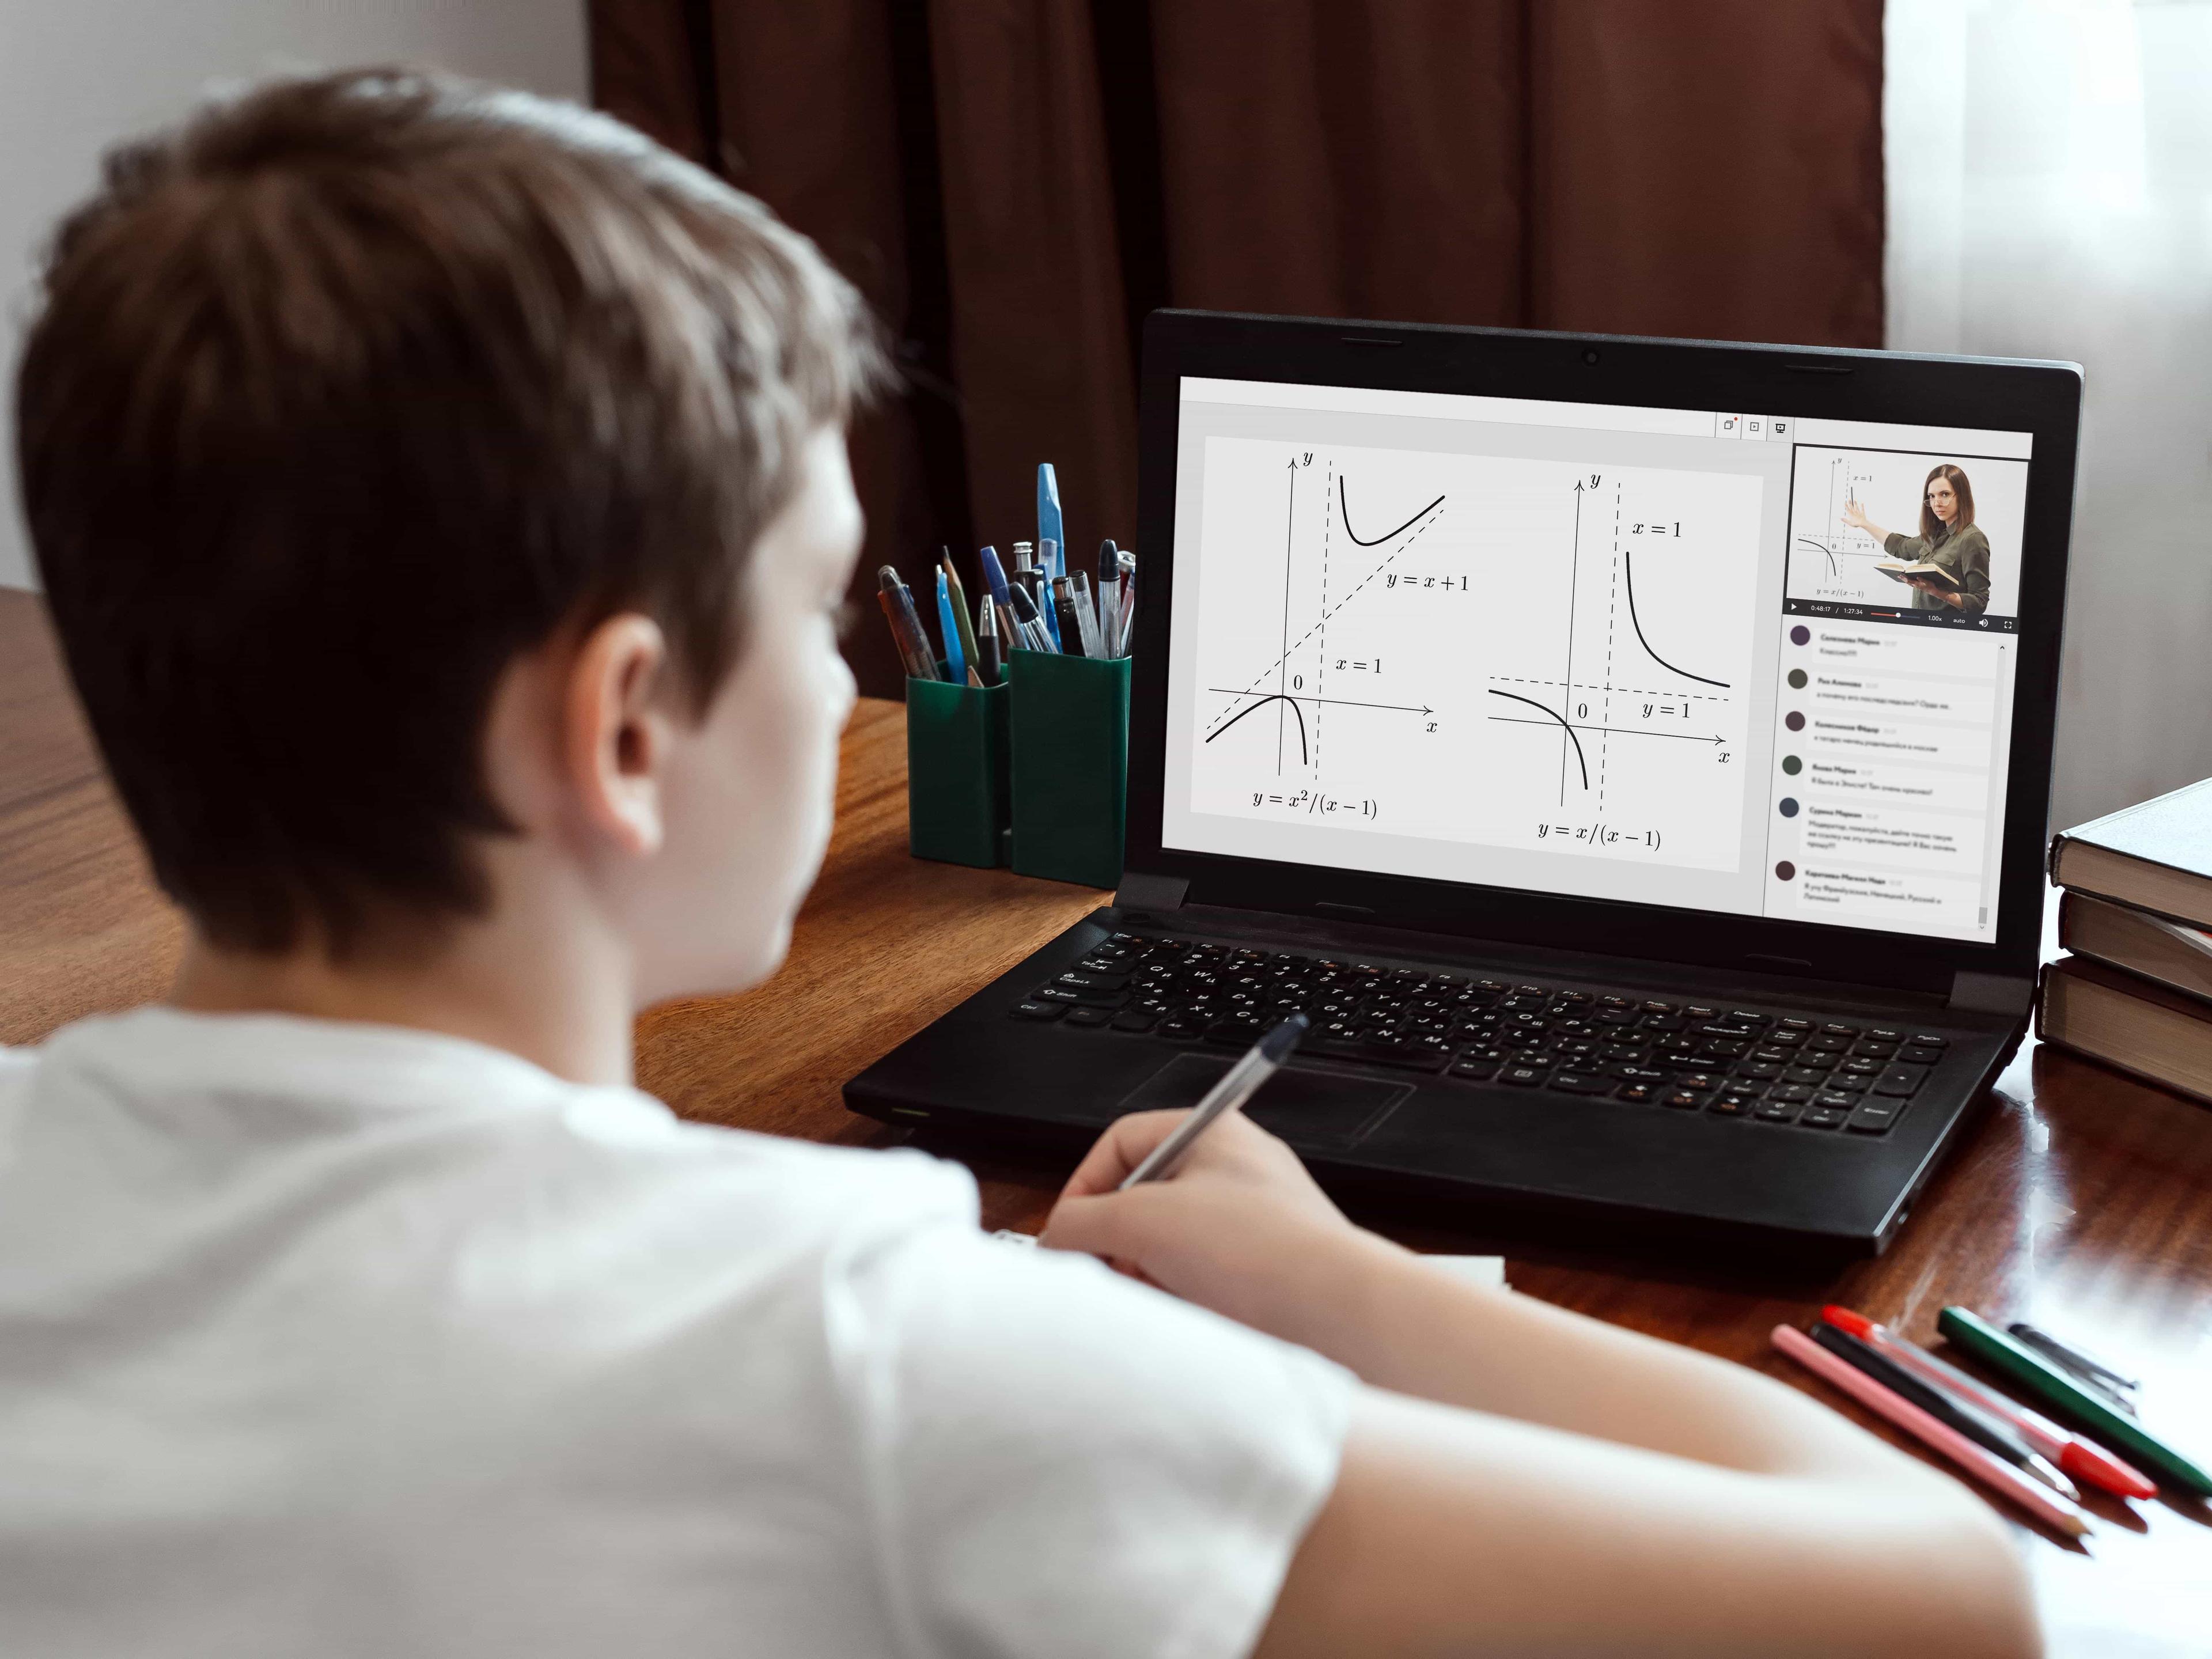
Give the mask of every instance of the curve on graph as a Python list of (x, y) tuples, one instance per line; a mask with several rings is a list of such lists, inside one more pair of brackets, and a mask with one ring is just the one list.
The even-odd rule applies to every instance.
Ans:
[(1309, 765), (1306, 730), (1297, 699), (1284, 694), (1268, 694), (1258, 698), (1206, 736), (1202, 741), (1210, 743), (1249, 714), (1270, 702), (1279, 702), (1288, 704), (1298, 724), (1301, 744), (1301, 765)]
[(1582, 776), (1582, 787), (1588, 792), (1589, 783), (1586, 762), (1579, 739), (1571, 725), (1560, 715), (1546, 705), (1526, 697), (1491, 689), (1487, 694), (1523, 703), (1545, 714), (1560, 725), (1573, 744)]
[(1346, 502), (1344, 475), (1340, 474), (1338, 477), (1340, 494), (1340, 509), (1344, 520), (1346, 534), (1356, 544), (1370, 548), (1388, 541), (1408, 529), (1444, 501), (1445, 496), (1440, 495), (1396, 528), (1372, 540), (1358, 538), (1349, 524), (1348, 507)]
[(1826, 560), (1830, 578), (1834, 579), (1839, 574), (1835, 550), (1827, 544), (1810, 538), (1800, 536), (1796, 539), (1797, 544), (1810, 545), (1822, 551)]
[(1714, 685), (1721, 689), (1729, 689), (1729, 684), (1689, 672), (1668, 661), (1652, 648), (1642, 631), (1637, 611), (1633, 578), (1632, 551), (1625, 551), (1623, 555), (1626, 574), (1626, 594), (1632, 623), (1638, 640), (1646, 653), (1662, 666), (1684, 678), (1698, 683)]

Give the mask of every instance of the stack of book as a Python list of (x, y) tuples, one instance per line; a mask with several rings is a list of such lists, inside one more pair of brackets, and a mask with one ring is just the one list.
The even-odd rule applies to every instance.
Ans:
[(2051, 876), (2064, 890), (2059, 914), (2059, 942), (2069, 952), (2045, 969), (2038, 1022), (2041, 1038), (2212, 1104), (2212, 780), (2207, 780), (2059, 835), (2051, 844)]

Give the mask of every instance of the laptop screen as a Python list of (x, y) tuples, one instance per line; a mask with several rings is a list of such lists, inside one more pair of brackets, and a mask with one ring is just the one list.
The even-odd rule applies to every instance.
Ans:
[(1183, 377), (1181, 386), (1163, 844), (1172, 848), (1540, 892), (1986, 942), (1995, 939), (2030, 434), (1793, 417), (1790, 410), (1692, 410)]

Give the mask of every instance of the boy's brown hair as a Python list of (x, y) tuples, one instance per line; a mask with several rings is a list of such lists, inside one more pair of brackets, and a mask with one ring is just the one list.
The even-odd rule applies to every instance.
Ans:
[(695, 713), (729, 670), (749, 550), (792, 494), (802, 441), (870, 392), (882, 364), (863, 306), (809, 243), (754, 203), (609, 118), (525, 95), (404, 71), (377, 70), (275, 83), (204, 108), (176, 130), (112, 151), (100, 189), (58, 228), (17, 375), (18, 466), (29, 532), (77, 691), (161, 883), (218, 945), (267, 952), (313, 943), (341, 957), (377, 943), (389, 921), (480, 911), (487, 895), (472, 838), (510, 830), (488, 790), (481, 750), (491, 690), (516, 653), (632, 606), (662, 621)]

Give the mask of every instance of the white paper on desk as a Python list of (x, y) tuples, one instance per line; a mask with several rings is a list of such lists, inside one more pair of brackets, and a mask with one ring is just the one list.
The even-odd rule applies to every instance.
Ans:
[(1509, 1288), (1505, 1274), (1505, 1261), (1502, 1256), (1430, 1254), (1422, 1257), (1423, 1261), (1440, 1267), (1468, 1283), (1498, 1288)]

